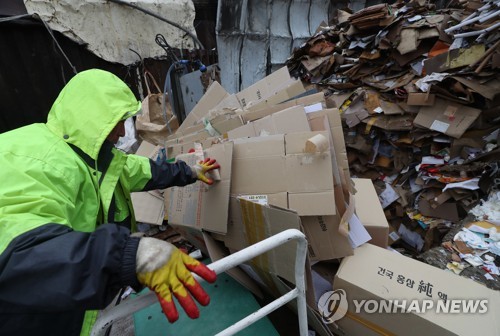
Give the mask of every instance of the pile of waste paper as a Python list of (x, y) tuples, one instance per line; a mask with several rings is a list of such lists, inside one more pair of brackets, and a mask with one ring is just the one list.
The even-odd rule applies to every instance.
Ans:
[(391, 243), (401, 242), (415, 255), (440, 244), (445, 234), (466, 217), (470, 211), (499, 187), (500, 178), (499, 166), (500, 150), (498, 146), (500, 117), (500, 1), (450, 1), (446, 8), (438, 8), (432, 3), (414, 0), (390, 5), (386, 3), (371, 6), (353, 14), (346, 10), (338, 10), (335, 24), (321, 25), (309, 40), (294, 51), (286, 62), (291, 75), (324, 92), (327, 100), (341, 111), (351, 176), (373, 179), (386, 215), (391, 225)]

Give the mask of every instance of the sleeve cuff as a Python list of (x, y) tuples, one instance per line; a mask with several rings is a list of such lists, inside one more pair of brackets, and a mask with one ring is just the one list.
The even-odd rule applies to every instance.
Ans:
[(120, 277), (124, 286), (128, 286), (132, 287), (136, 292), (143, 288), (142, 284), (138, 281), (136, 271), (136, 255), (140, 239), (141, 238), (135, 237), (130, 237), (127, 241), (124, 248), (122, 260), (121, 276)]

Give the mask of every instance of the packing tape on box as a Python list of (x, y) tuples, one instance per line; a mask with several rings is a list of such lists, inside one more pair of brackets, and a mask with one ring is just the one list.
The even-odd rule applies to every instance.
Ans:
[(205, 130), (212, 136), (220, 136), (219, 132), (211, 125), (210, 121), (205, 118), (203, 118), (202, 121), (203, 121)]
[(329, 142), (327, 138), (323, 135), (322, 134), (318, 134), (306, 140), (305, 148), (305, 152), (310, 153), (314, 153), (319, 152), (321, 153), (329, 149)]

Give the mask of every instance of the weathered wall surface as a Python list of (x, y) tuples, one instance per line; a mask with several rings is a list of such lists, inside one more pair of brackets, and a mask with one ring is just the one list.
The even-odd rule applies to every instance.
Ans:
[(219, 0), (216, 34), (222, 85), (228, 92), (233, 93), (237, 92), (256, 82), (277, 69), (283, 66), (294, 48), (299, 46), (312, 36), (322, 22), (328, 23), (334, 9), (348, 6), (348, 1), (318, 0), (275, 0), (271, 1), (225, 0)]
[[(29, 14), (37, 13), (51, 28), (80, 43), (87, 44), (90, 51), (107, 61), (119, 63), (127, 65), (138, 61), (138, 57), (130, 48), (144, 57), (155, 57), (164, 55), (164, 50), (156, 44), (155, 37), (157, 33), (161, 33), (173, 48), (184, 48), (189, 49), (195, 46), (192, 39), (184, 31), (143, 12), (128, 6), (103, 0), (50, 0), (23, 0)], [(194, 6), (192, 0), (143, 0), (135, 1), (125, 0), (131, 3), (172, 21), (196, 35), (193, 25), (195, 14)]]

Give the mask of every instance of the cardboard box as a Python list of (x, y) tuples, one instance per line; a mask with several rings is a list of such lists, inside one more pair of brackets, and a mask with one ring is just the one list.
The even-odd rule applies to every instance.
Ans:
[(309, 256), (312, 261), (320, 261), (341, 258), (352, 254), (353, 249), (347, 237), (340, 233), (340, 226), (342, 221), (341, 216), (337, 214), (338, 215), (322, 216), (302, 216), (301, 218), (303, 229), (307, 237), (309, 244)]
[[(364, 335), (461, 335), (500, 335), (500, 322), (498, 318), (500, 310), (500, 293), (466, 278), (390, 251), (370, 244), (366, 244), (354, 250), (354, 255), (344, 258), (336, 275), (333, 285), (334, 290), (344, 290), (348, 301), (348, 313), (336, 322), (344, 333), (351, 336)], [(448, 304), (450, 308), (454, 300), (469, 300), (487, 300), (487, 313), (443, 313), (443, 305), (439, 313), (436, 306)], [(356, 313), (356, 306), (353, 300), (358, 300), (358, 307), (361, 300), (397, 300), (401, 304), (404, 299), (407, 311), (403, 313), (401, 307), (394, 312), (379, 312), (374, 308), (377, 304), (372, 301), (369, 305), (373, 313), (363, 309)], [(412, 300), (422, 308), (423, 300), (432, 300), (432, 307), (423, 312), (415, 307), (409, 309)]]
[(422, 107), (414, 121), (415, 124), (429, 129), (443, 133), (455, 138), (460, 138), (463, 134), (473, 123), (477, 119), (481, 112), (481, 110), (455, 103), (442, 99), (436, 99), (434, 106), (427, 107)]
[[(288, 207), (298, 212), (303, 223), (304, 231), (312, 243), (309, 250), (312, 261), (325, 260), (343, 257), (352, 253), (352, 248), (346, 234), (342, 236), (340, 226), (343, 221), (347, 221), (350, 216), (338, 214), (335, 204), (336, 195), (333, 189), (332, 154), (329, 149), (325, 152), (305, 153), (304, 149), (308, 139), (318, 134), (327, 135), (327, 132), (302, 132), (282, 135), (274, 135), (234, 140), (233, 164), (231, 194), (236, 197), (242, 195), (282, 195), (286, 194)], [(225, 239), (226, 246), (238, 249), (242, 248), (241, 244), (242, 236), (241, 224), (238, 220), (238, 210), (231, 198), (230, 221)]]
[[(200, 231), (205, 230), (220, 233), (226, 233), (227, 229), (229, 196), (230, 190), (233, 148), (233, 142), (228, 142), (215, 145), (205, 150), (203, 154), (204, 158), (208, 157), (216, 159), (221, 166), (220, 173), (220, 180), (209, 186), (199, 180), (193, 184), (183, 187), (175, 187), (169, 188), (168, 206), (169, 224), (175, 227), (177, 226), (194, 228)], [(194, 153), (177, 155), (176, 160), (182, 160), (191, 165), (195, 164), (198, 160), (202, 159), (199, 153)]]
[(378, 196), (371, 180), (362, 178), (352, 178), (355, 185), (356, 192), (354, 196), (355, 200), (355, 211), (361, 222), (373, 239), (368, 242), (385, 249), (388, 245), (389, 225), (379, 200)]
[(317, 134), (322, 134), (317, 132), (302, 132), (283, 135), (271, 135), (264, 137), (257, 137), (245, 139), (235, 139), (234, 145), (231, 195), (273, 194), (285, 192), (289, 193), (288, 203), (290, 206), (290, 194), (292, 194), (292, 204), (297, 204), (297, 200), (302, 200), (300, 206), (299, 215), (310, 215), (309, 211), (304, 203), (310, 196), (312, 200), (322, 197), (322, 202), (314, 204), (317, 211), (316, 215), (335, 215), (335, 206), (330, 152), (318, 153), (304, 153), (303, 149), (307, 140)]

